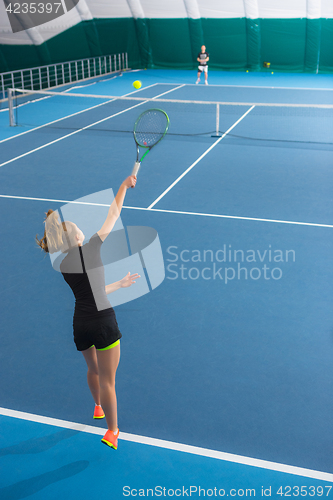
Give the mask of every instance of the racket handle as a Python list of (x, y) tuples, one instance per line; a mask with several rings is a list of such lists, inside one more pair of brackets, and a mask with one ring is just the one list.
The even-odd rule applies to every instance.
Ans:
[(132, 173), (132, 175), (137, 176), (137, 174), (139, 170), (140, 166), (140, 162), (136, 161), (138, 162), (135, 162)]

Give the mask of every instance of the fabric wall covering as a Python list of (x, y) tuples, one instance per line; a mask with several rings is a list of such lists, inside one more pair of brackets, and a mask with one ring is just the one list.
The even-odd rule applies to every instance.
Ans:
[[(81, 0), (51, 0), (47, 3), (55, 9), (56, 3), (60, 9), (54, 19), (49, 17), (38, 25), (36, 14), (29, 12), (39, 3), (32, 0), (0, 0), (0, 72), (8, 71), (95, 56), (123, 52), (129, 53), (129, 67), (193, 69), (197, 66), (196, 58), (201, 46), (205, 44), (210, 55), (210, 69), (265, 71), (264, 61), (270, 62), (273, 71), (316, 72), (333, 72), (333, 0)], [(28, 13), (22, 14), (23, 4), (27, 5)]]

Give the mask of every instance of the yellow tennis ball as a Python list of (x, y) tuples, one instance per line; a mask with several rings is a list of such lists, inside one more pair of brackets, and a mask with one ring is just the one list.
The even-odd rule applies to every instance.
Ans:
[(248, 70), (245, 71), (248, 72)]
[(271, 74), (274, 74), (274, 72), (271, 72)]
[(133, 87), (136, 89), (140, 89), (142, 85), (141, 81), (138, 80), (133, 82)]

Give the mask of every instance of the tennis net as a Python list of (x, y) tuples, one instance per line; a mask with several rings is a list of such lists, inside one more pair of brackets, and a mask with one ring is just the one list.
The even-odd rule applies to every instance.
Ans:
[(43, 128), (77, 130), (93, 132), (106, 132), (114, 134), (125, 134), (132, 133), (134, 124), (139, 114), (149, 108), (160, 108), (167, 112), (170, 118), (169, 137), (195, 138), (199, 140), (226, 135), (230, 139), (246, 141), (263, 141), (278, 144), (298, 143), (303, 146), (318, 147), (331, 146), (333, 142), (333, 105), (325, 104), (296, 104), (237, 102), (200, 101), (171, 99), (168, 95), (150, 98), (142, 95), (116, 96), (84, 94), (68, 92), (30, 91), (19, 89), (9, 90), (8, 102), (10, 125), (25, 128)]

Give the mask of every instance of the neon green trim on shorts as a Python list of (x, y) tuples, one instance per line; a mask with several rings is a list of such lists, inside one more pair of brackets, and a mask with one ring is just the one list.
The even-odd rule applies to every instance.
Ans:
[(118, 340), (107, 347), (106, 348), (98, 349), (96, 350), (101, 351), (105, 351), (111, 349), (116, 346), (120, 344), (120, 340), (118, 338)]

